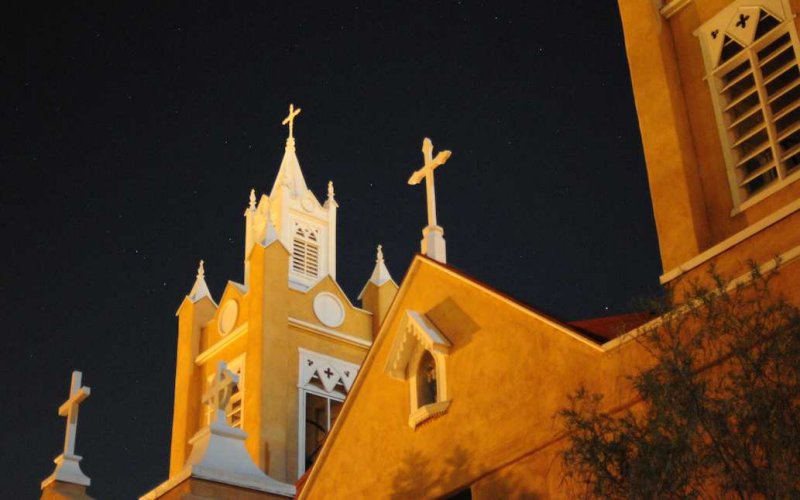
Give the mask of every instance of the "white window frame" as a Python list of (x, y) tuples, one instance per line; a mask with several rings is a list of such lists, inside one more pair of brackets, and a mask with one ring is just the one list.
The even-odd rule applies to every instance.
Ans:
[[(323, 237), (323, 233), (322, 228), (304, 221), (293, 220), (291, 235), (291, 247), (290, 272), (296, 276), (304, 280), (313, 281), (317, 280), (322, 274), (323, 258), (324, 251), (322, 243)], [(314, 248), (316, 264), (312, 273), (308, 253), (309, 248)], [(304, 254), (302, 261), (299, 261), (295, 251), (298, 246), (302, 247)], [(316, 238), (315, 241), (310, 238), (308, 234), (315, 234)], [(304, 234), (302, 237), (297, 235), (298, 230)], [(299, 264), (300, 269), (296, 269), (296, 264)]]
[[(298, 441), (297, 459), (298, 479), (305, 471), (305, 436), (306, 394), (309, 393), (327, 399), (328, 433), (331, 428), (331, 421), (330, 402), (335, 401), (343, 403), (360, 368), (357, 364), (350, 363), (339, 359), (302, 348), (298, 348), (299, 357), (298, 394), (298, 425), (297, 429)], [(338, 377), (331, 382), (327, 381), (328, 385), (321, 388), (311, 382), (316, 375), (322, 382), (322, 376), (329, 369)]]
[[(800, 43), (789, 0), (735, 0), (694, 32), (700, 39), (706, 71), (705, 77), (709, 85), (719, 134), (723, 148), (723, 153), (733, 204), (732, 217), (800, 178), (800, 167), (788, 174), (785, 163), (790, 157), (782, 151), (779, 142), (790, 136), (779, 137), (772, 116), (765, 84), (760, 71), (756, 53), (788, 32), (795, 57), (795, 62), (800, 68)], [(763, 115), (769, 145), (777, 177), (762, 188), (748, 195), (744, 182), (743, 174), (739, 171), (732, 136), (728, 129), (728, 119), (726, 115), (721, 76), (749, 59), (759, 103), (758, 108)], [(740, 52), (724, 62), (719, 63), (721, 47), (714, 43), (724, 39), (733, 21), (744, 9), (762, 8), (779, 22), (770, 32), (745, 46)]]

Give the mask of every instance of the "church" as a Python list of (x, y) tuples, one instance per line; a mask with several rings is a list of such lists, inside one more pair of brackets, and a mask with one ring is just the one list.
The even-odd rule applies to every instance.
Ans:
[[(651, 360), (636, 337), (657, 319), (637, 313), (571, 323), (552, 317), (497, 290), (447, 263), (445, 233), (437, 218), (434, 178), (446, 174), (450, 151), (436, 151), (430, 139), (423, 139), (421, 168), (412, 173), (408, 184), (425, 184), (428, 220), (422, 231), (421, 250), (399, 281), (392, 278), (378, 246), (373, 270), (354, 305), (336, 282), (337, 203), (331, 182), (323, 202), (306, 187), (293, 129), (301, 109), (289, 106), (285, 151), (270, 193), (251, 192), (245, 211), (244, 282), (229, 281), (219, 297), (210, 294), (201, 261), (194, 284), (178, 309), (177, 350), (170, 464), (163, 483), (142, 494), (145, 499), (214, 498), (570, 498), (559, 457), (567, 438), (552, 419), (578, 385), (605, 394), (608, 409), (634, 405), (628, 378)], [(800, 148), (800, 41), (796, 16), (800, 2), (789, 0), (673, 0), (665, 2), (618, 0), (663, 265), (660, 283), (680, 296), (684, 283), (706, 279), (710, 264), (726, 276), (747, 280), (750, 259), (766, 274), (782, 263), (773, 284), (791, 303), (800, 304)], [(42, 498), (89, 498), (90, 479), (81, 472), (74, 447), (78, 405), (91, 394), (76, 371), (68, 399), (58, 412), (67, 418), (67, 439), (54, 473), (42, 483)]]

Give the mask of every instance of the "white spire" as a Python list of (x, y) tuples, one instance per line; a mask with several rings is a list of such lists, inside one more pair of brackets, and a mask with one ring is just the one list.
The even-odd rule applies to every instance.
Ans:
[(256, 200), (255, 189), (251, 189), (249, 197), (249, 208), (251, 211), (255, 211), (256, 207)]
[(205, 279), (204, 261), (200, 260), (197, 273), (196, 280), (189, 294), (189, 297), (192, 302), (198, 302), (202, 297), (207, 297), (213, 301), (213, 299), (206, 283)]
[(378, 286), (392, 280), (389, 271), (385, 264), (382, 249), (382, 245), (377, 246), (376, 264), (369, 281)]
[(54, 460), (56, 467), (54, 472), (40, 484), (42, 489), (55, 480), (86, 486), (91, 484), (90, 478), (81, 471), (79, 464), (82, 457), (75, 454), (75, 443), (77, 428), (79, 404), (89, 396), (91, 392), (90, 388), (82, 385), (82, 373), (78, 371), (73, 371), (71, 380), (69, 397), (59, 408), (58, 412), (60, 416), (66, 417), (67, 423), (63, 453)]

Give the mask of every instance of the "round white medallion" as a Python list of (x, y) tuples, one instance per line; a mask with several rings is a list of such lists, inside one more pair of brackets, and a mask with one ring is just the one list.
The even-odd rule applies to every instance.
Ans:
[(223, 335), (230, 333), (236, 323), (238, 316), (238, 302), (232, 299), (224, 304), (219, 315), (218, 326), (219, 332)]
[(344, 307), (338, 298), (334, 295), (328, 292), (321, 292), (314, 298), (313, 305), (314, 312), (318, 319), (325, 325), (331, 327), (338, 327), (344, 322), (345, 315)]

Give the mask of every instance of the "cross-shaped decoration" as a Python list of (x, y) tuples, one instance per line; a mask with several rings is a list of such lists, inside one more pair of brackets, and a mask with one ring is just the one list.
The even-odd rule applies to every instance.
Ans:
[(711, 31), (711, 37), (714, 39), (716, 39), (718, 35), (719, 31), (718, 29)]
[(744, 29), (748, 20), (750, 17), (749, 15), (741, 14), (739, 15), (739, 19), (737, 22), (735, 26)]
[(327, 367), (325, 371), (323, 372), (327, 377), (329, 380), (334, 374), (330, 367)]
[(59, 407), (58, 414), (67, 418), (66, 432), (64, 444), (64, 455), (74, 455), (75, 443), (79, 410), (79, 404), (89, 396), (91, 391), (89, 387), (82, 386), (82, 373), (79, 371), (73, 371), (71, 381), (69, 398)]
[(69, 398), (58, 408), (58, 414), (66, 418), (66, 428), (63, 453), (54, 459), (56, 467), (54, 472), (41, 483), (42, 490), (54, 481), (58, 481), (86, 486), (90, 486), (91, 480), (81, 471), (79, 463), (82, 458), (75, 454), (75, 444), (79, 410), (79, 404), (91, 394), (90, 388), (82, 385), (82, 373), (78, 371), (73, 371), (71, 380)]
[(239, 381), (239, 377), (227, 368), (226, 362), (220, 361), (217, 366), (215, 374), (210, 387), (203, 397), (202, 401), (210, 407), (212, 411), (212, 423), (217, 421), (226, 422), (226, 409), (233, 393), (234, 387)]
[(283, 120), (282, 125), (287, 125), (288, 123), (289, 129), (289, 139), (293, 139), (293, 123), (296, 116), (300, 114), (301, 108), (294, 109), (293, 104), (290, 104), (288, 116)]
[(423, 230), (422, 253), (427, 256), (441, 262), (446, 262), (445, 247), (443, 235), (443, 229), (437, 225), (434, 177), (434, 170), (445, 163), (451, 155), (450, 151), (441, 151), (433, 158), (433, 146), (430, 138), (424, 138), (422, 148), (424, 162), (423, 166), (412, 174), (408, 181), (408, 185), (417, 185), (425, 178), (426, 184), (426, 189), (428, 220), (428, 226)]

